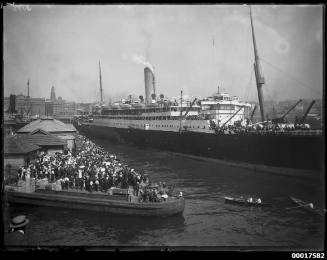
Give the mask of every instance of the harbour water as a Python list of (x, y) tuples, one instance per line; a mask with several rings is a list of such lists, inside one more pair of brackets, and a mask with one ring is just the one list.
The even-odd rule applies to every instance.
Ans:
[[(324, 208), (325, 203), (324, 196), (325, 189), (323, 177), (305, 178), (277, 175), (270, 173), (241, 168), (210, 161), (204, 161), (178, 156), (172, 153), (149, 149), (141, 149), (136, 147), (113, 144), (105, 140), (95, 140), (94, 141), (135, 169), (143, 169), (150, 179), (157, 182), (164, 181), (170, 185), (174, 185), (176, 191), (182, 191), (186, 201), (184, 215), (166, 218), (140, 218), (133, 216), (121, 216), (65, 209), (31, 207), (27, 206), (10, 206), (9, 211), (10, 215), (25, 214), (30, 220), (26, 234), (28, 245), (35, 246), (80, 246), (121, 247), (126, 246), (135, 247), (150, 247), (154, 246), (178, 248), (182, 247), (193, 248), (213, 247), (219, 249), (237, 250), (241, 248), (261, 250), (318, 250), (323, 248), (324, 242), (325, 219), (297, 208), (288, 210), (286, 208), (294, 206), (288, 196), (292, 196), (312, 202), (318, 207)], [(261, 197), (263, 202), (271, 203), (273, 207), (261, 208), (244, 207), (224, 203), (223, 196), (243, 196)]]

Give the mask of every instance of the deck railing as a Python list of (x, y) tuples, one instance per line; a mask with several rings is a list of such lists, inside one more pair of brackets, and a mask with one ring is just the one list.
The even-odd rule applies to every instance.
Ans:
[(238, 131), (230, 130), (232, 131), (225, 130), (225, 132), (223, 133), (217, 133), (224, 135), (222, 134), (250, 135), (263, 135), (268, 136), (266, 135), (283, 136), (320, 136), (324, 133), (323, 132), (322, 130), (304, 130), (284, 131), (271, 131), (267, 130), (247, 131)]

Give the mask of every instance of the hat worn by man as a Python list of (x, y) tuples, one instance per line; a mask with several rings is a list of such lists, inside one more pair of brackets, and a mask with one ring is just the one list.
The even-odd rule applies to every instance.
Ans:
[(25, 217), (27, 216), (21, 215), (16, 217), (15, 217), (11, 220), (10, 227), (11, 228), (20, 228), (26, 226), (29, 222), (29, 220)]

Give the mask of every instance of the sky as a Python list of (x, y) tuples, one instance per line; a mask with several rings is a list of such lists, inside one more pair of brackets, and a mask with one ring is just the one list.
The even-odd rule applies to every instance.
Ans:
[[(93, 102), (100, 99), (99, 82), (99, 60), (101, 64), (103, 88), (105, 100), (117, 100), (131, 94), (137, 97), (144, 94), (144, 66), (148, 65), (153, 67), (156, 78), (157, 95), (163, 94), (167, 97), (176, 98), (182, 89), (186, 98), (204, 98), (213, 94), (219, 89), (247, 101), (257, 101), (257, 93), (253, 65), (254, 59), (249, 10), (248, 5), (214, 5), (21, 5), (4, 6), (4, 97), (13, 94), (27, 94), (27, 81), (29, 80), (31, 97), (50, 97), (51, 86), (55, 87), (56, 97), (61, 96), (64, 100), (79, 102)], [(255, 33), (262, 71), (266, 83), (263, 87), (264, 100), (309, 99), (323, 98), (323, 9), (321, 5), (252, 5), (252, 11)]]

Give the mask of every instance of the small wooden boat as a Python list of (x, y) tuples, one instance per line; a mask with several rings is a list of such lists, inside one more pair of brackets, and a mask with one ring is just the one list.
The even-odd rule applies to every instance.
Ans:
[(6, 193), (7, 199), (9, 203), (54, 207), (87, 210), (120, 214), (138, 216), (147, 216), (162, 217), (181, 214), (183, 213), (185, 206), (185, 200), (181, 197), (169, 197), (166, 201), (158, 202), (139, 202), (136, 200), (131, 200), (131, 198), (127, 196), (121, 196), (105, 194), (98, 194), (78, 192), (47, 190), (40, 189), (31, 193), (7, 190)]
[(290, 196), (290, 199), (299, 207), (294, 207), (294, 209), (296, 208), (303, 209), (309, 212), (317, 214), (321, 216), (325, 215), (324, 214), (324, 211), (320, 209), (315, 208), (313, 204), (311, 203), (306, 202), (294, 197)]
[(236, 204), (246, 206), (254, 206), (258, 207), (267, 206), (271, 206), (271, 204), (260, 202), (262, 203), (258, 203), (255, 198), (253, 201), (254, 202), (249, 202), (247, 199), (242, 197), (238, 198), (229, 197), (225, 196), (224, 198), (226, 203)]

